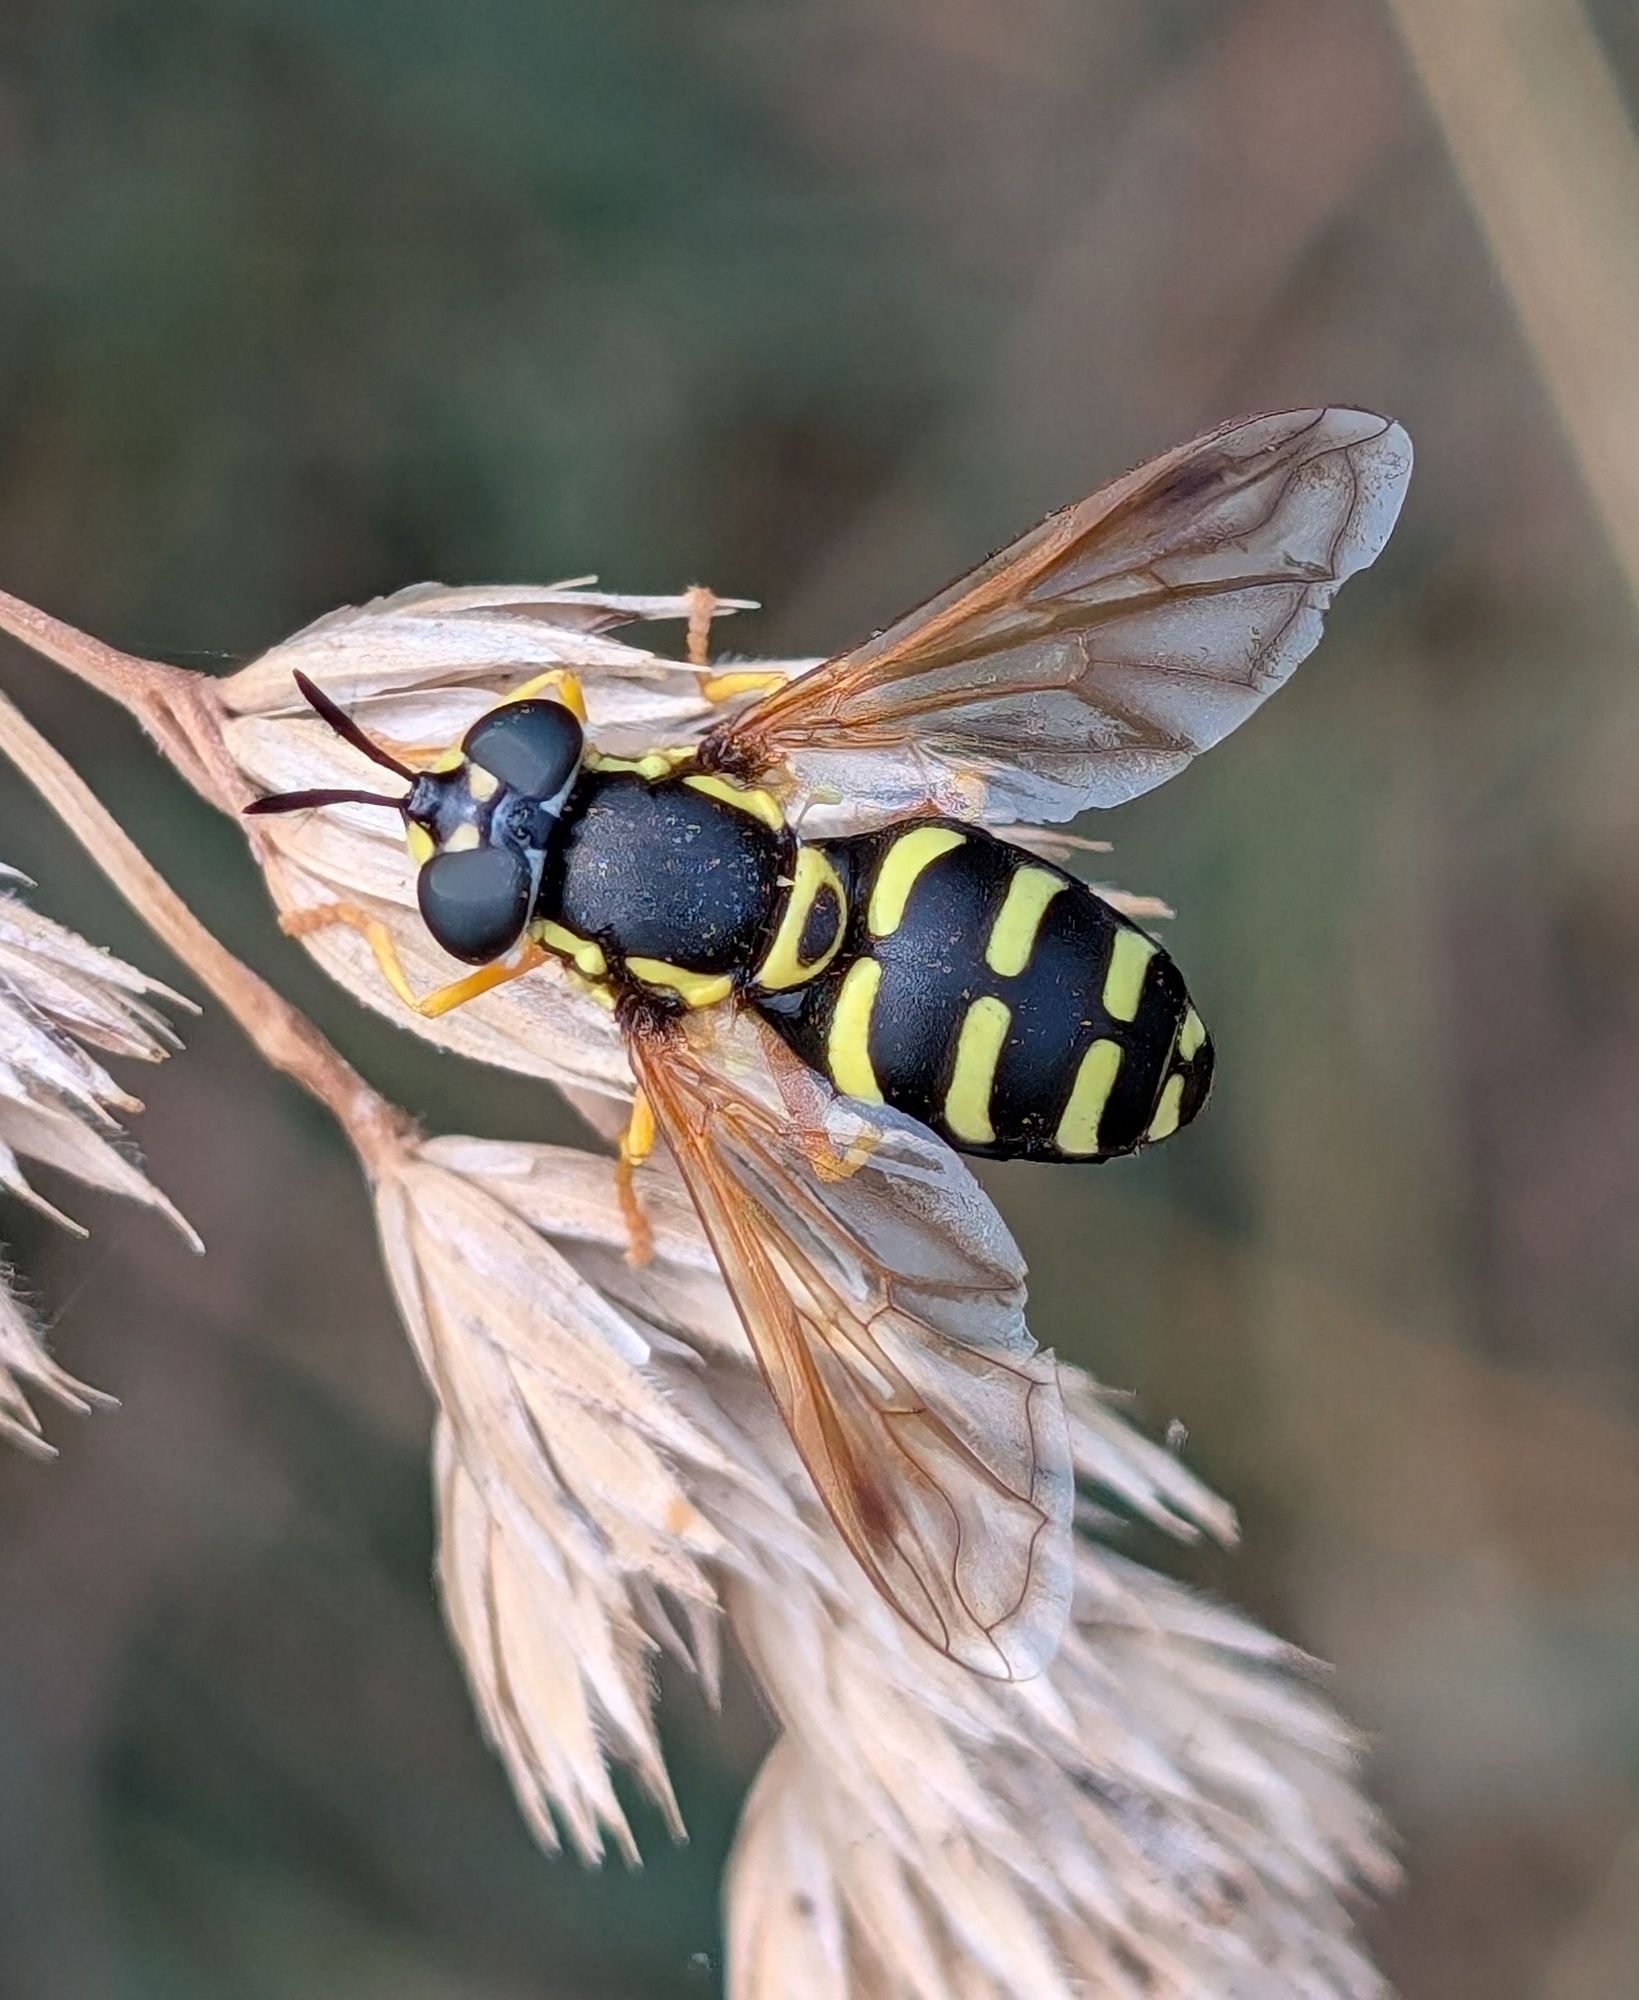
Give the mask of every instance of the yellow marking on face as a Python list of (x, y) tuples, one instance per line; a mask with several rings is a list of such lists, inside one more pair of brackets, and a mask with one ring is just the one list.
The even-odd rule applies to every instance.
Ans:
[(1122, 1063), (1121, 1045), (1110, 1039), (1099, 1039), (1090, 1046), (1081, 1059), (1071, 1093), (1055, 1134), (1055, 1146), (1065, 1154), (1087, 1156), (1099, 1151), (1099, 1125)]
[(604, 977), (608, 971), (605, 953), (597, 943), (582, 938), (561, 924), (550, 921), (541, 921), (531, 926), (540, 942), (548, 949), (566, 958), (588, 979), (596, 980)]
[[(827, 858), (816, 848), (805, 846), (799, 849), (792, 883), (775, 937), (755, 976), (757, 985), (768, 991), (785, 990), (812, 980), (828, 967), (840, 946), (846, 924), (845, 898), (839, 878)], [(820, 896), (833, 895), (837, 922), (831, 939), (816, 960), (804, 961), (799, 954), (803, 932)]]
[(625, 969), (640, 982), (676, 993), (688, 1008), (695, 1009), (714, 1005), (728, 998), (733, 989), (733, 976), (704, 974), (647, 957), (630, 957), (625, 962)]
[(694, 753), (689, 747), (680, 749), (652, 751), (634, 759), (602, 754), (594, 750), (587, 750), (583, 760), (587, 769), (604, 773), (633, 773), (650, 782), (666, 777)]
[(465, 754), (460, 745), (456, 744), (443, 751), (426, 767), (429, 773), (442, 775), (458, 770), (465, 760)]
[(765, 790), (742, 787), (719, 775), (711, 774), (697, 774), (686, 777), (683, 782), (686, 786), (760, 820), (777, 833), (785, 827), (784, 816), (772, 795)]
[(443, 851), (447, 853), (459, 853), (478, 849), (481, 843), (478, 827), (470, 822), (457, 826), (445, 842)]
[(912, 890), (921, 873), (942, 855), (963, 844), (966, 836), (949, 828), (928, 825), (903, 835), (889, 848), (879, 868), (868, 905), (867, 922), (874, 937), (891, 936), (902, 920)]
[(406, 845), (412, 860), (419, 866), (423, 865), (437, 853), (436, 843), (428, 829), (416, 822), (407, 822), (405, 833)]
[(990, 969), (1001, 976), (1015, 976), (1023, 971), (1029, 962), (1043, 918), (1050, 903), (1066, 885), (1065, 879), (1044, 868), (1025, 866), (1016, 871), (986, 944), (985, 960)]
[(1177, 1050), (1179, 1057), (1186, 1061), (1192, 1059), (1206, 1040), (1206, 1032), (1203, 1021), (1192, 1006), (1187, 1012), (1178, 1037)]
[(1011, 1019), (1011, 1009), (1000, 1000), (987, 995), (973, 1002), (963, 1017), (959, 1033), (951, 1083), (945, 1097), (944, 1112), (946, 1124), (959, 1139), (969, 1143), (992, 1144), (995, 1136), (990, 1116), (990, 1103), (996, 1071)]
[(1148, 967), (1158, 948), (1153, 940), (1140, 931), (1124, 928), (1116, 931), (1102, 995), (1103, 1007), (1113, 1020), (1132, 1022), (1136, 1017)]
[(474, 800), (483, 803), (492, 798), (500, 788), (500, 779), (475, 761), (469, 770), (467, 782), (469, 791)]
[(837, 996), (827, 1040), (827, 1065), (833, 1082), (841, 1093), (873, 1103), (884, 1102), (874, 1071), (869, 1050), (870, 1021), (882, 978), (882, 967), (872, 959), (861, 959), (849, 968)]
[(1178, 1127), (1184, 1083), (1182, 1074), (1174, 1073), (1167, 1080), (1162, 1092), (1158, 1107), (1145, 1134), (1146, 1140), (1153, 1142), (1169, 1137)]

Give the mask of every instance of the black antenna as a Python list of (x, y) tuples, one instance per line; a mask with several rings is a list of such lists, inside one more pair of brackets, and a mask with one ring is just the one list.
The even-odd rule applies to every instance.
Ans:
[(288, 812), (339, 803), (355, 803), (400, 809), (404, 801), (392, 797), (351, 790), (313, 789), (260, 798), (242, 808), (243, 814), (252, 815)]
[[(378, 745), (310, 678), (298, 671), (293, 676), (301, 695), (330, 728), (367, 758), (413, 785), (417, 775)], [(326, 789), (320, 788), (264, 797), (249, 804), (241, 810), (248, 815), (282, 813), (341, 803), (356, 803), (402, 809), (405, 800), (351, 789)]]
[(376, 764), (413, 783), (416, 774), (371, 740), (358, 724), (306, 675), (297, 670), (294, 680), (303, 697), (319, 716), (340, 736)]

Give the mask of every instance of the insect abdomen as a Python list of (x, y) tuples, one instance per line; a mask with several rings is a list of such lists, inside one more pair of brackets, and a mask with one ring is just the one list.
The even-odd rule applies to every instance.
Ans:
[(968, 824), (928, 820), (826, 845), (824, 852), (847, 890), (848, 927), (840, 949), (822, 977), (764, 1006), (796, 1053), (848, 1094), (890, 1103), (972, 1154), (1052, 1160), (1098, 1160), (1133, 1151), (1188, 1122), (1205, 1099), (1211, 1076), (1212, 1046), (1171, 959), (1155, 942), (1074, 878)]

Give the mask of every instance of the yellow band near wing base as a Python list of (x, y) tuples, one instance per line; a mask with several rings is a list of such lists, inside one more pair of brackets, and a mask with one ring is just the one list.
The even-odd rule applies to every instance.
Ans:
[(646, 957), (629, 957), (624, 962), (624, 969), (641, 983), (676, 993), (687, 1008), (696, 1009), (716, 1004), (728, 998), (733, 989), (733, 976), (705, 974)]
[[(755, 984), (767, 991), (782, 991), (809, 982), (827, 969), (839, 949), (846, 925), (846, 901), (840, 880), (828, 859), (816, 848), (805, 846), (799, 850), (788, 896), (775, 936), (755, 975)], [(817, 958), (805, 962), (800, 955), (801, 940), (818, 898), (829, 893), (834, 897), (836, 923), (830, 940)]]

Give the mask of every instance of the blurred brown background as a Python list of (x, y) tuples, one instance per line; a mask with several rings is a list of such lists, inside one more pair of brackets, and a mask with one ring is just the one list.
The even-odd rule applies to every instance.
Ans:
[[(846, 643), (1056, 504), (1221, 417), (1329, 397), (1402, 417), (1420, 458), (1402, 528), (1295, 687), (1193, 773), (1110, 821), (1118, 879), (1178, 904), (1169, 936), (1220, 1042), (1214, 1111), (1175, 1148), (1099, 1174), (1011, 1168), (991, 1183), (1031, 1254), (1039, 1333), (1190, 1432), (1190, 1458), (1243, 1508), (1246, 1546), (1193, 1572), (1337, 1665), (1330, 1686), (1372, 1739), (1371, 1782), (1402, 1832), (1408, 1887), (1368, 1923), (1408, 1996), (1598, 2000), (1639, 1990), (1639, 682), (1635, 671), (1639, 420), (1639, 228), (1628, 232), (1639, 15), (1558, 0), (829, 0), (8, 0), (0, 14), (0, 582), (126, 647), (195, 662), (239, 660), (326, 608), (417, 580), (546, 580), (589, 570), (632, 590), (705, 580), (766, 602), (735, 643), (803, 653)], [(763, 1727), (743, 1697), (720, 1723), (672, 1688), (668, 1737), (695, 1838), (674, 1850), (649, 1816), (645, 1873), (591, 1878), (533, 1852), (473, 1726), (428, 1588), (427, 1408), (379, 1279), (363, 1200), (335, 1133), (209, 1015), (178, 1062), (140, 1079), (151, 1168), (211, 1245), (198, 1264), (153, 1220), (89, 1202), (89, 1247), (2, 1218), (65, 1361), (126, 1403), (91, 1425), (54, 1417), (55, 1468), (0, 1457), (0, 1993), (10, 2000), (708, 1999), (719, 1981), (716, 1877)], [(280, 977), (380, 1084), (442, 1129), (567, 1136), (550, 1097), (426, 1052), (359, 1014), (276, 935), (242, 849), (107, 710), (6, 646), (2, 674), (229, 943)], [(43, 909), (175, 977), (65, 837), (5, 778), (0, 855), (36, 876)]]

